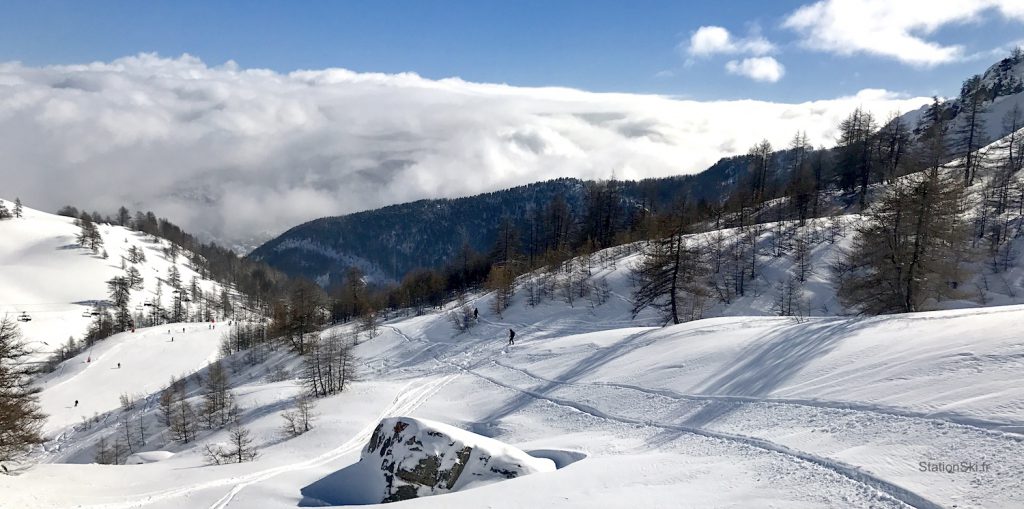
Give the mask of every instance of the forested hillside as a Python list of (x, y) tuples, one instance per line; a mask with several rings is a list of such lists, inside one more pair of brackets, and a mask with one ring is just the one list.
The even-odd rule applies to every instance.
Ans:
[[(511, 228), (525, 257), (531, 261), (553, 248), (561, 236), (571, 237), (575, 248), (588, 243), (590, 249), (602, 247), (644, 236), (624, 233), (642, 228), (643, 218), (684, 206), (701, 208), (703, 214), (726, 210), (746, 193), (761, 203), (785, 195), (799, 202), (791, 213), (802, 219), (827, 213), (830, 207), (865, 209), (871, 184), (892, 180), (912, 165), (911, 147), (928, 129), (924, 118), (929, 110), (942, 121), (944, 144), (943, 162), (961, 158), (965, 185), (971, 185), (980, 163), (973, 155), (978, 149), (1018, 128), (1020, 108), (1024, 100), (1024, 57), (1018, 50), (980, 74), (967, 79), (956, 97), (913, 112), (894, 112), (885, 120), (857, 108), (837, 129), (837, 148), (810, 147), (803, 133), (796, 133), (788, 147), (774, 147), (766, 141), (753, 145), (747, 154), (723, 159), (700, 174), (638, 181), (587, 182), (575, 179), (558, 179), (465, 198), (420, 201), (342, 216), (318, 219), (295, 227), (253, 251), (249, 257), (266, 263), (290, 275), (311, 278), (326, 287), (342, 283), (346, 269), (353, 267), (377, 282), (398, 281), (416, 268), (438, 268), (470, 250), (490, 257), (502, 231)], [(823, 206), (823, 196), (841, 194), (840, 199)], [(759, 212), (759, 221), (784, 219)]]

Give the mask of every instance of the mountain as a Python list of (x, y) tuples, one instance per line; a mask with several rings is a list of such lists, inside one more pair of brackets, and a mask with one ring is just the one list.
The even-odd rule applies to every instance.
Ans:
[[(521, 231), (525, 231), (534, 212), (539, 213), (558, 196), (562, 197), (572, 215), (578, 219), (584, 212), (588, 186), (595, 183), (569, 178), (562, 178), (464, 198), (424, 200), (341, 216), (317, 219), (295, 227), (254, 250), (248, 257), (265, 262), (288, 274), (308, 277), (326, 285), (351, 266), (358, 267), (373, 280), (399, 279), (412, 269), (436, 267), (451, 259), (465, 242), (478, 251), (487, 252), (493, 244), (503, 217), (507, 218)], [(618, 191), (621, 206), (628, 211), (648, 207), (664, 207), (683, 196), (711, 197), (720, 193), (719, 180), (702, 175), (634, 181), (615, 181), (611, 183)], [(733, 174), (735, 165), (745, 166), (741, 161), (724, 168), (722, 174)]]
[[(326, 286), (352, 266), (358, 267), (371, 278), (379, 281), (398, 279), (413, 269), (437, 267), (452, 259), (465, 242), (479, 252), (486, 252), (493, 246), (502, 219), (508, 217), (521, 233), (528, 230), (532, 213), (542, 211), (557, 196), (563, 197), (569, 210), (578, 221), (584, 213), (588, 187), (597, 183), (570, 178), (561, 178), (463, 198), (422, 200), (341, 216), (321, 218), (296, 226), (252, 251), (247, 257), (263, 262), (287, 274), (313, 279)], [(717, 202), (728, 194), (748, 170), (750, 157), (743, 155), (723, 159), (700, 174), (631, 181), (609, 181), (616, 190), (623, 210), (662, 209), (680, 200)], [(773, 155), (776, 166), (782, 168), (789, 151), (778, 151)], [(774, 178), (782, 182), (789, 175), (781, 170)]]
[[(981, 120), (987, 130), (984, 134), (987, 141), (991, 141), (1007, 135), (1003, 123), (1005, 117), (1015, 106), (1020, 107), (1024, 115), (1024, 53), (1018, 49), (1009, 56), (993, 64), (981, 74), (970, 77), (964, 84), (959, 94), (955, 97), (943, 103), (943, 110), (949, 123), (948, 129), (953, 131), (965, 122), (964, 113), (968, 95), (976, 89), (982, 102)], [(929, 106), (925, 105), (918, 109), (902, 115), (899, 119), (916, 132), (920, 122)]]

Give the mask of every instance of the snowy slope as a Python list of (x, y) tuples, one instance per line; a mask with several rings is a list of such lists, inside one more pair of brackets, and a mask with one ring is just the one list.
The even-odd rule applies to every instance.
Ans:
[[(144, 280), (144, 290), (132, 292), (131, 307), (133, 314), (147, 309), (143, 304), (154, 301), (157, 281), (167, 276), (172, 263), (162, 254), (167, 242), (118, 226), (98, 224), (108, 256), (107, 260), (78, 246), (75, 239), (79, 229), (70, 218), (42, 212), (24, 207), (24, 217), (0, 221), (0, 316), (5, 315), (13, 319), (23, 312), (31, 315), (32, 321), (19, 323), (23, 337), (32, 349), (38, 352), (34, 360), (41, 360), (65, 343), (70, 336), (80, 339), (93, 318), (87, 314), (95, 303), (108, 299), (107, 280), (122, 275), (121, 261), (132, 245), (145, 251), (146, 261), (136, 265)], [(188, 265), (185, 256), (179, 256), (176, 264), (186, 287), (196, 273)], [(164, 310), (172, 305), (173, 294), (164, 282), (162, 300)], [(220, 290), (214, 281), (200, 280), (199, 286), (206, 293)], [(12, 202), (5, 202), (9, 209), (13, 208)]]
[[(355, 464), (380, 418), (404, 414), (438, 421), (509, 443), (535, 456), (552, 458), (560, 469), (474, 489), (401, 503), (410, 507), (718, 507), (723, 506), (834, 507), (1015, 507), (1024, 497), (1024, 484), (1017, 474), (1024, 466), (1024, 392), (1018, 378), (1024, 363), (1024, 306), (1011, 306), (865, 318), (817, 317), (801, 323), (782, 317), (719, 317), (665, 328), (651, 327), (651, 315), (629, 323), (627, 302), (614, 298), (597, 308), (551, 301), (529, 308), (521, 291), (503, 316), (492, 315), (486, 294), (468, 302), (481, 310), (481, 320), (467, 332), (455, 333), (443, 312), (388, 322), (381, 335), (359, 346), (365, 380), (339, 396), (319, 401), (317, 427), (296, 439), (285, 440), (276, 432), (286, 400), (298, 390), (295, 381), (269, 382), (241, 371), (235, 379), (246, 425), (253, 429), (262, 454), (257, 462), (206, 468), (196, 449), (183, 449), (159, 462), (133, 466), (40, 465), (16, 477), (0, 477), (0, 499), (13, 507), (295, 507), (303, 501), (302, 491)], [(613, 294), (627, 295), (631, 287), (622, 259), (606, 272)], [(921, 470), (928, 465), (971, 463), (976, 471), (949, 473)], [(134, 357), (144, 342), (122, 342), (118, 355)], [(508, 326), (518, 330), (516, 347), (504, 346)], [(200, 438), (200, 443), (224, 440), (216, 433)], [(58, 481), (65, 490), (46, 490)]]
[[(776, 284), (794, 273), (792, 254), (774, 255), (773, 238), (781, 229), (767, 223), (759, 239), (758, 276), (746, 295), (708, 305), (701, 320), (665, 328), (650, 309), (632, 317), (630, 267), (639, 260), (633, 245), (594, 254), (589, 281), (607, 283), (608, 300), (551, 298), (527, 306), (527, 288), (545, 275), (524, 275), (510, 309), (493, 314), (489, 294), (469, 295), (467, 306), (480, 308), (481, 318), (466, 332), (455, 332), (445, 311), (394, 319), (357, 348), (364, 379), (342, 394), (318, 401), (315, 429), (294, 439), (281, 436), (281, 413), (299, 391), (297, 359), (281, 352), (252, 367), (239, 356), (228, 359), (236, 397), (262, 456), (256, 462), (205, 467), (200, 448), (226, 440), (224, 431), (203, 431), (195, 444), (170, 443), (156, 424), (155, 394), (171, 376), (201, 369), (215, 354), (219, 333), (199, 326), (181, 337), (167, 326), (113, 336), (95, 349), (90, 363), (75, 358), (41, 382), (43, 410), (55, 416), (47, 428), (55, 439), (36, 457), (46, 462), (13, 477), (0, 476), (0, 507), (167, 507), (296, 507), (323, 502), (303, 496), (352, 471), (378, 422), (391, 415), (430, 419), (513, 445), (535, 457), (551, 459), (559, 469), (468, 490), (402, 502), (407, 507), (1019, 507), (1024, 494), (1024, 392), (1019, 379), (1024, 366), (1024, 310), (1024, 299), (1024, 238), (1016, 238), (1011, 270), (995, 274), (982, 259), (971, 263), (965, 284), (972, 299), (935, 303), (943, 311), (869, 318), (843, 316), (825, 266), (847, 246), (860, 215), (841, 217), (845, 232), (829, 243), (824, 221), (813, 221), (796, 232), (811, 238), (815, 270), (804, 287), (809, 319), (775, 316)], [(120, 431), (117, 395), (137, 391), (146, 403), (126, 415), (149, 422), (155, 433), (136, 466), (88, 465), (97, 438)], [(103, 417), (91, 430), (76, 426), (84, 412), (66, 408), (76, 398)], [(329, 500), (356, 500), (359, 494), (334, 485)], [(505, 345), (509, 327), (517, 331), (515, 347)], [(696, 234), (690, 241), (709, 242), (711, 234)], [(88, 386), (88, 399), (77, 397)]]
[(118, 334), (99, 342), (92, 348), (67, 361), (55, 372), (42, 376), (36, 383), (42, 390), (40, 401), (49, 415), (44, 432), (52, 435), (82, 422), (85, 418), (117, 409), (120, 405), (119, 397), (125, 393), (135, 399), (153, 394), (165, 387), (172, 376), (179, 377), (196, 372), (217, 358), (221, 335), (226, 324), (219, 331), (206, 324), (174, 323)]

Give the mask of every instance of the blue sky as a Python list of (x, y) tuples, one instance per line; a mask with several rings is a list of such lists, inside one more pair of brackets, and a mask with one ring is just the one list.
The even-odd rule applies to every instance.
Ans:
[[(962, 45), (959, 57), (939, 63), (906, 62), (897, 57), (864, 50), (845, 56), (820, 41), (808, 44), (808, 31), (783, 26), (794, 11), (812, 2), (737, 1), (717, 2), (572, 0), (468, 1), (231, 2), (215, 1), (92, 2), (35, 0), (5, 2), (0, 17), (0, 61), (18, 60), (29, 66), (107, 61), (142, 52), (156, 52), (163, 56), (194, 55), (213, 66), (232, 59), (244, 68), (269, 68), (281, 72), (332, 67), (390, 73), (411, 71), (432, 79), (457, 76), (467, 80), (529, 86), (556, 85), (588, 90), (664, 94), (703, 100), (753, 98), (786, 103), (851, 95), (864, 88), (882, 88), (911, 95), (954, 94), (965, 77), (983, 70), (1024, 34), (1024, 20), (1002, 11), (997, 2), (973, 2), (970, 20), (954, 8), (938, 26), (921, 29), (905, 12), (882, 15), (894, 24), (878, 30), (904, 30), (936, 45)], [(771, 51), (758, 53), (732, 49), (695, 57), (688, 51), (692, 35), (703, 25), (725, 28), (733, 41), (761, 39), (772, 45)], [(777, 81), (754, 80), (727, 70), (729, 60), (739, 69), (745, 58), (771, 58), (785, 69)], [(836, 31), (836, 27), (820, 26), (823, 31)]]

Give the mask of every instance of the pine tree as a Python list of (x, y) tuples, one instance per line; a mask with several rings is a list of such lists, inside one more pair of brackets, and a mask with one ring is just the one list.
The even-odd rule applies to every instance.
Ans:
[(94, 461), (98, 464), (108, 465), (117, 463), (117, 455), (114, 449), (111, 445), (106, 436), (101, 436), (97, 442), (94, 455)]
[(872, 154), (877, 125), (872, 114), (858, 107), (854, 112), (841, 122), (839, 127), (840, 133), (838, 144), (840, 186), (845, 189), (852, 189), (859, 188), (858, 194), (860, 207), (863, 211), (867, 206), (867, 190), (871, 180), (873, 158)]
[(195, 440), (197, 431), (197, 418), (195, 409), (186, 397), (184, 383), (180, 383), (173, 388), (172, 399), (172, 410), (169, 429), (174, 440), (182, 441), (184, 443), (188, 443)]
[(194, 275), (190, 280), (189, 289), (189, 295), (193, 301), (198, 301), (203, 297), (201, 286), (199, 285), (199, 281), (198, 276)]
[(140, 291), (143, 289), (144, 278), (136, 267), (132, 266), (126, 269), (125, 277), (128, 282), (129, 290)]
[(225, 452), (225, 456), (230, 457), (232, 461), (240, 463), (247, 461), (252, 461), (257, 458), (258, 453), (253, 445), (254, 440), (251, 435), (250, 431), (235, 420), (228, 429), (229, 437), (229, 448)]
[(970, 187), (973, 183), (977, 169), (982, 164), (981, 157), (977, 150), (987, 143), (986, 137), (985, 114), (987, 110), (985, 102), (987, 92), (983, 86), (981, 76), (976, 75), (964, 82), (961, 90), (960, 101), (961, 111), (957, 118), (956, 137), (954, 141), (956, 150), (953, 156), (960, 157), (958, 166), (964, 173), (964, 185)]
[(45, 417), (40, 410), (38, 403), (38, 388), (33, 388), (30, 384), (29, 377), (30, 373), (28, 365), (24, 361), (29, 352), (22, 341), (16, 322), (3, 316), (0, 320), (0, 461), (18, 460), (31, 446), (44, 442), (40, 432)]
[(180, 290), (182, 285), (181, 276), (179, 271), (176, 265), (172, 265), (168, 271), (167, 282), (170, 287), (176, 290)]
[(898, 111), (891, 114), (884, 125), (877, 133), (877, 157), (881, 172), (884, 179), (891, 182), (901, 174), (900, 168), (910, 144), (910, 133), (908, 128), (902, 120)]
[(222, 288), (221, 290), (219, 307), (222, 313), (224, 318), (232, 317), (233, 313), (233, 308), (229, 293), (226, 288)]
[(609, 247), (613, 244), (616, 231), (622, 220), (622, 210), (619, 183), (614, 180), (609, 181), (589, 182), (585, 185), (585, 199), (586, 209), (582, 220), (580, 236), (582, 242), (590, 242), (599, 249)]
[(228, 422), (231, 407), (233, 404), (228, 375), (221, 361), (218, 360), (208, 365), (207, 374), (203, 384), (203, 401), (202, 411), (207, 427), (212, 428), (218, 426), (222, 426)]
[(105, 309), (100, 310), (94, 309), (96, 313), (87, 331), (85, 338), (86, 346), (91, 346), (96, 342), (112, 335), (117, 332), (115, 320), (113, 316)]
[(115, 322), (117, 330), (122, 331), (126, 330), (132, 326), (132, 321), (131, 314), (129, 309), (131, 284), (129, 278), (125, 276), (116, 276), (107, 281), (108, 293), (115, 309)]
[(13, 214), (15, 218), (23, 218), (23, 208), (22, 203), (20, 199), (16, 197), (13, 210)]
[(514, 294), (515, 286), (515, 276), (511, 268), (507, 266), (495, 264), (491, 268), (484, 286), (489, 290), (495, 293), (491, 306), (494, 313), (500, 316), (509, 305)]
[(122, 206), (117, 210), (117, 224), (121, 226), (126, 227), (130, 225), (131, 215), (129, 211), (126, 207)]
[(768, 186), (772, 177), (772, 160), (773, 148), (770, 142), (765, 139), (751, 147), (748, 152), (750, 159), (751, 191), (751, 197), (755, 206), (759, 208), (761, 203), (763, 203), (769, 196)]
[(7, 208), (3, 201), (0, 201), (0, 220), (10, 219), (12, 216), (11, 212)]
[(698, 245), (687, 240), (681, 225), (670, 226), (668, 234), (659, 239), (649, 241), (643, 250), (643, 258), (636, 270), (640, 283), (633, 296), (634, 300), (633, 313), (634, 317), (647, 307), (652, 307), (660, 311), (667, 322), (675, 324), (701, 318), (704, 310), (705, 303), (710, 293), (703, 282), (707, 276), (706, 264)]
[(916, 162), (923, 170), (890, 186), (886, 193), (868, 212), (868, 220), (860, 227), (849, 251), (834, 267), (838, 285), (838, 295), (845, 306), (866, 314), (922, 311), (932, 301), (960, 296), (957, 287), (961, 278), (959, 267), (965, 245), (966, 234), (963, 219), (963, 183), (949, 177), (942, 168), (947, 152), (944, 123), (938, 101), (934, 101), (926, 114), (921, 142), (915, 155)]

